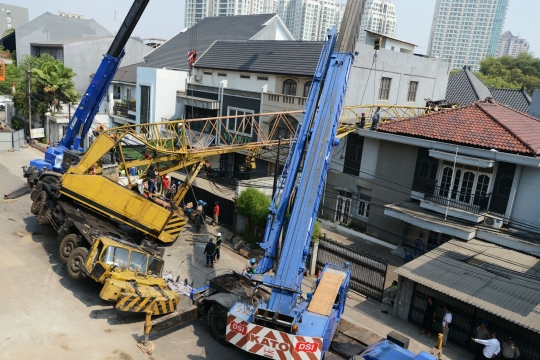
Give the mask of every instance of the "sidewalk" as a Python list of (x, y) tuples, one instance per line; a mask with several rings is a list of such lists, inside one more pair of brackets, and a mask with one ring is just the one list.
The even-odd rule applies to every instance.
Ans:
[[(421, 329), (415, 325), (402, 320), (390, 314), (384, 314), (381, 312), (382, 306), (375, 302), (367, 299), (353, 292), (349, 292), (349, 296), (343, 318), (352, 323), (363, 327), (376, 333), (386, 339), (387, 334), (394, 330), (410, 339), (409, 350), (417, 354), (422, 351), (430, 352), (436, 342), (436, 336), (435, 334), (428, 340), (426, 335), (419, 335)], [(468, 360), (474, 357), (473, 353), (455, 344), (448, 342), (447, 346), (443, 347), (443, 359), (448, 360)], [(304, 278), (303, 285), (303, 291), (308, 292), (315, 280)]]

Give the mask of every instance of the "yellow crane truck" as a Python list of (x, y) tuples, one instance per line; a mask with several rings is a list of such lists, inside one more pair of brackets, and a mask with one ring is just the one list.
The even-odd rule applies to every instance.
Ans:
[[(78, 247), (90, 248), (99, 236), (119, 239), (136, 244), (140, 239), (126, 231), (121, 225), (137, 230), (139, 237), (169, 243), (174, 241), (188, 220), (179, 206), (208, 156), (241, 151), (246, 151), (250, 166), (253, 154), (261, 149), (278, 145), (278, 129), (289, 129), (292, 138), (281, 140), (281, 144), (287, 144), (294, 138), (295, 130), (289, 120), (291, 112), (232, 116), (124, 126), (103, 131), (95, 140), (89, 149), (78, 159), (71, 159), (72, 164), (62, 176), (60, 181), (38, 181), (30, 196), (33, 200), (31, 211), (38, 216), (38, 224), (51, 225), (57, 232), (60, 243), (59, 254), (62, 261), (67, 264), (71, 252)], [(189, 169), (187, 176), (172, 200), (161, 199), (139, 191), (139, 183), (145, 180), (147, 172), (152, 165), (163, 175), (181, 169)], [(248, 125), (253, 136), (250, 143), (241, 134), (245, 133)], [(119, 183), (119, 170), (125, 175), (126, 186)], [(259, 116), (273, 119), (265, 124), (259, 124)], [(65, 159), (59, 159), (63, 164)]]

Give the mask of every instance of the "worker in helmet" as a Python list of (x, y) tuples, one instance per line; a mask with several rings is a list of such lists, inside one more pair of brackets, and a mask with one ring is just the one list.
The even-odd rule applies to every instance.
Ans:
[(93, 131), (93, 135), (96, 137), (97, 137), (105, 130), (104, 125), (103, 123), (100, 123), (99, 126), (97, 126), (95, 131)]
[(251, 258), (246, 266), (246, 269), (245, 269), (248, 274), (256, 274), (257, 272), (257, 263), (255, 258)]

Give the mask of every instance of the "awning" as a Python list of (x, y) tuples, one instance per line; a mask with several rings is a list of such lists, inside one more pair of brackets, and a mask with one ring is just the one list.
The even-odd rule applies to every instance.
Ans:
[(455, 238), (466, 240), (473, 239), (476, 235), (476, 228), (458, 222), (453, 220), (445, 220), (442, 217), (422, 209), (418, 204), (406, 201), (394, 204), (385, 205), (384, 211), (384, 215), (395, 218), (418, 227), (429, 230), (450, 235)]
[(186, 106), (191, 106), (211, 110), (220, 110), (220, 102), (217, 100), (208, 99), (204, 98), (190, 96), (185, 94), (177, 94), (179, 100), (182, 104)]
[(467, 242), (452, 240), (396, 269), (396, 273), (406, 278), (469, 304), (540, 334), (540, 260), (532, 256), (500, 247), (493, 244), (474, 239)]
[(445, 152), (441, 151), (433, 150), (429, 150), (429, 156), (439, 159), (448, 161), (452, 162), (456, 161), (458, 163), (468, 165), (481, 167), (486, 168), (491, 168), (495, 166), (495, 161), (486, 159), (472, 157), (460, 155), (458, 154)]

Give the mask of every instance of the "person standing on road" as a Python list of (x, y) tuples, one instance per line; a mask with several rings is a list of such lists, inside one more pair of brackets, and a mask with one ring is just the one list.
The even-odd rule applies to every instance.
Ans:
[(425, 334), (427, 331), (428, 335), (428, 339), (431, 338), (433, 329), (433, 325), (435, 321), (436, 315), (436, 307), (431, 297), (430, 296), (427, 300), (427, 302), (426, 309), (424, 315), (423, 326), (422, 330), (420, 334)]
[(377, 106), (377, 110), (373, 113), (371, 118), (372, 122), (370, 130), (375, 131), (379, 130), (378, 129), (378, 125), (380, 118), (380, 112), (381, 108)]
[(494, 330), (491, 334), (491, 339), (486, 340), (471, 338), (473, 341), (480, 344), (485, 345), (483, 351), (483, 359), (489, 359), (496, 358), (496, 357), (499, 353), (501, 349), (499, 340), (497, 339), (497, 335), (495, 331)]
[[(492, 336), (487, 328), (489, 326), (488, 322), (484, 320), (481, 324), (477, 327), (475, 337), (476, 339), (487, 340)], [(479, 360), (483, 358), (482, 352), (483, 354), (483, 347), (480, 343), (475, 343), (475, 360)]]
[(211, 223), (211, 225), (215, 226), (216, 225), (218, 224), (218, 219), (220, 211), (220, 208), (218, 200), (217, 202), (216, 200), (214, 208), (213, 219)]
[[(381, 302), (389, 308), (393, 308), (398, 289), (398, 284), (396, 280), (394, 280), (391, 286), (385, 290), (384, 294), (385, 294)], [(388, 311), (389, 310), (385, 309), (380, 311), (384, 313), (388, 315)]]
[(512, 337), (508, 337), (507, 342), (503, 343), (502, 348), (502, 352), (503, 358), (508, 359), (518, 359), (520, 356), (520, 352), (518, 347), (514, 344), (514, 340)]
[(442, 325), (443, 342), (442, 346), (446, 346), (449, 335), (449, 331), (450, 325), (452, 321), (452, 314), (449, 307), (445, 306), (444, 310), (445, 314), (443, 318)]
[(215, 245), (212, 238), (210, 238), (204, 250), (204, 254), (206, 254), (206, 263), (205, 267), (209, 268), (213, 268), (214, 257)]
[(220, 256), (220, 248), (222, 241), (221, 235), (223, 235), (219, 232), (218, 231), (215, 245), (214, 256), (214, 262), (219, 262)]

